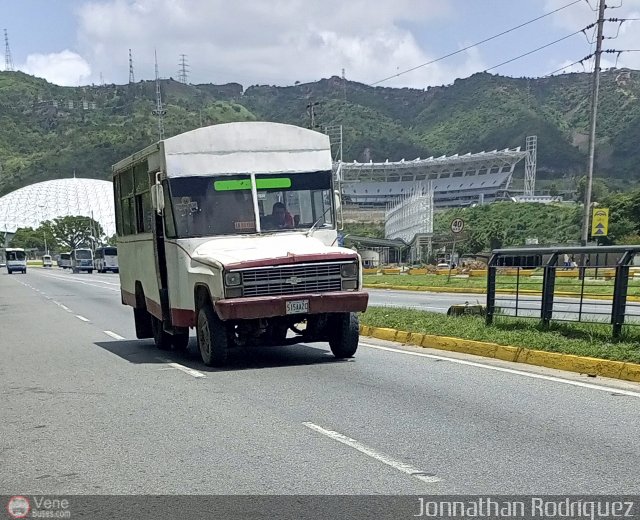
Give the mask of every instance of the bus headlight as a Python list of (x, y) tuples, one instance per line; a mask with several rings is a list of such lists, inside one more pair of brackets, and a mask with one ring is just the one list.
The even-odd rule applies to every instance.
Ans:
[(242, 281), (242, 277), (241, 273), (237, 272), (229, 272), (225, 274), (225, 278), (224, 278), (226, 287), (227, 286), (236, 286), (241, 285)]
[(355, 263), (349, 263), (351, 264), (346, 264), (342, 265), (341, 270), (341, 276), (344, 278), (357, 278), (358, 276), (358, 265)]

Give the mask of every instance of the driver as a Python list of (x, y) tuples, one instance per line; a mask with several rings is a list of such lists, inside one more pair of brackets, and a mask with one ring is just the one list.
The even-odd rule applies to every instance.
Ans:
[(294, 227), (293, 218), (289, 212), (287, 212), (286, 207), (283, 202), (277, 202), (273, 205), (271, 214), (265, 218), (265, 229), (289, 229)]

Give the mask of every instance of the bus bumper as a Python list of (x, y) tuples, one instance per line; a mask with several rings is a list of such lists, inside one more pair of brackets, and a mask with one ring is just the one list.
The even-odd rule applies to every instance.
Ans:
[(282, 316), (295, 316), (295, 314), (287, 314), (287, 302), (308, 301), (308, 311), (298, 315), (351, 312), (362, 312), (366, 310), (368, 302), (368, 293), (361, 291), (335, 292), (316, 294), (300, 294), (287, 296), (242, 298), (232, 299), (222, 299), (215, 302), (215, 309), (220, 319), (225, 320), (252, 319)]

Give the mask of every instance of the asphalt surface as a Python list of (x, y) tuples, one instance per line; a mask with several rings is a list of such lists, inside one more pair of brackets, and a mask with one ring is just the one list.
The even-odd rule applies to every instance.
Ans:
[[(446, 293), (430, 293), (432, 292), (366, 288), (370, 295), (369, 304), (373, 306), (386, 306), (408, 308), (426, 311), (445, 313), (453, 305), (465, 305), (486, 304), (486, 295), (478, 294)], [(612, 305), (610, 301), (602, 300), (584, 299), (581, 306), (579, 298), (559, 297), (555, 296), (553, 317), (557, 320), (599, 322), (605, 322), (610, 323)], [(525, 317), (540, 317), (541, 296), (529, 295), (519, 295), (497, 294), (496, 299), (496, 305), (502, 315)], [(630, 323), (634, 322), (640, 324), (640, 303), (628, 302), (626, 310), (626, 321)]]
[(26, 275), (0, 276), (0, 494), (304, 494), (577, 493), (640, 493), (640, 385), (399, 345), (364, 338), (354, 360), (336, 361), (323, 343), (238, 351), (224, 370), (206, 368), (194, 353), (159, 352), (149, 340), (135, 340), (131, 309), (120, 304), (118, 275), (74, 274), (57, 270), (30, 269)]

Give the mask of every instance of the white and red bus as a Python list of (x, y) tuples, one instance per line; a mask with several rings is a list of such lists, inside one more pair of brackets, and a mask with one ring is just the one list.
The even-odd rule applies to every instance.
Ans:
[(133, 307), (138, 338), (153, 337), (159, 349), (186, 347), (190, 328), (195, 328), (201, 357), (206, 365), (223, 365), (230, 350), (237, 346), (327, 341), (336, 358), (353, 357), (358, 345), (358, 312), (366, 310), (369, 295), (362, 291), (361, 260), (355, 251), (337, 246), (336, 206), (340, 202), (334, 190), (329, 136), (284, 123), (242, 122), (204, 127), (160, 141), (113, 165), (113, 174), (122, 302)]

